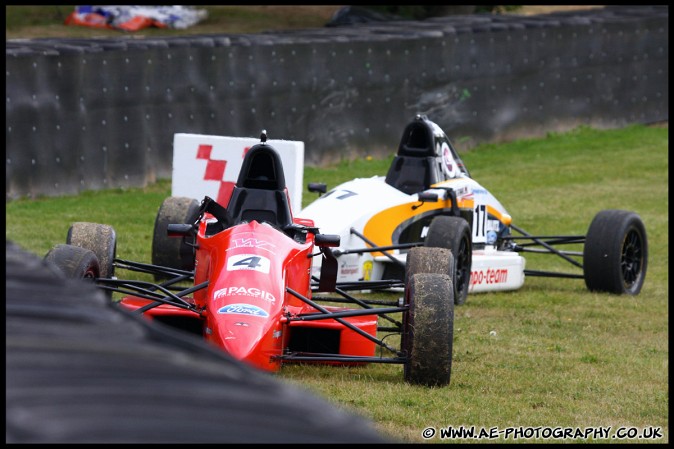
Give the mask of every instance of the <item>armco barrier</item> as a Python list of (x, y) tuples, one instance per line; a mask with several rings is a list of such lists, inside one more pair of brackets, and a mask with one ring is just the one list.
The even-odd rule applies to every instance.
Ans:
[(365, 154), (380, 155), (394, 153), (404, 127), (416, 113), (424, 113), (443, 128), (460, 150), (479, 143), (539, 135), (583, 125), (606, 128), (668, 120), (668, 6), (615, 6), (599, 9), (534, 16), (488, 15), (451, 16), (426, 20), (383, 23), (248, 35), (204, 35), (175, 38), (57, 39), (10, 40), (6, 44), (6, 197), (70, 194), (92, 189), (140, 186), (171, 175), (173, 135), (180, 132), (253, 138), (266, 128), (270, 138), (304, 141), (306, 164), (316, 164)]

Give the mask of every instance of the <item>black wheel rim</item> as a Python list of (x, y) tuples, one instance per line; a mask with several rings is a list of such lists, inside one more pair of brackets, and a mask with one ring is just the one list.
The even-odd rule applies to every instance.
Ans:
[(621, 268), (624, 285), (628, 289), (637, 283), (641, 274), (643, 265), (643, 242), (640, 233), (635, 230), (631, 230), (626, 236), (622, 249), (621, 260)]
[(456, 291), (459, 293), (463, 291), (465, 285), (468, 280), (469, 258), (469, 244), (466, 238), (462, 239), (459, 247), (458, 256), (455, 261), (456, 265)]

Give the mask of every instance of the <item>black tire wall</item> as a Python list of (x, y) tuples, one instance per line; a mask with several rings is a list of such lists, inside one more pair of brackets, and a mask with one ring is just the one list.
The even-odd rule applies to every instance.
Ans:
[(142, 186), (172, 175), (172, 143), (175, 132), (255, 137), (265, 128), (271, 137), (305, 142), (305, 163), (312, 165), (366, 154), (388, 156), (396, 151), (401, 130), (416, 113), (425, 114), (445, 131), (461, 150), (479, 143), (545, 135), (583, 125), (606, 128), (668, 120), (668, 6), (641, 6), (609, 6), (605, 8), (531, 16), (485, 14), (441, 17), (426, 20), (243, 35), (202, 35), (173, 38), (59, 39), (8, 40), (6, 46), (6, 197), (73, 194), (86, 190)]
[(6, 443), (344, 443), (392, 443), (377, 433), (366, 419), (344, 412), (328, 402), (236, 361), (198, 338), (127, 313), (112, 305), (99, 290), (81, 280), (66, 279), (57, 269), (8, 241), (6, 245)]

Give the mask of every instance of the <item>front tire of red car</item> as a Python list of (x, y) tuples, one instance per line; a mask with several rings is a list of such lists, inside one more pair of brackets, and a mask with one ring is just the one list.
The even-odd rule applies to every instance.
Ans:
[(408, 360), (404, 365), (404, 378), (406, 382), (416, 385), (433, 386), (445, 386), (450, 383), (453, 352), (454, 290), (449, 275), (433, 273), (419, 273), (411, 276), (405, 290), (405, 300), (410, 308), (403, 318), (404, 324), (404, 330), (402, 338), (402, 349), (406, 352)]
[(437, 247), (414, 247), (409, 250), (406, 258), (405, 277), (405, 285), (407, 285), (412, 275), (420, 273), (429, 273), (446, 274), (452, 277), (454, 272), (454, 259), (451, 251), (445, 248)]
[[(194, 270), (194, 235), (189, 235), (182, 237), (169, 237), (167, 231), (168, 224), (192, 224), (197, 220), (199, 213), (199, 202), (195, 199), (183, 197), (169, 197), (164, 200), (157, 213), (154, 228), (152, 246), (152, 264), (160, 266), (189, 271)], [(154, 276), (158, 279), (163, 276)]]
[(75, 279), (84, 279), (90, 281), (100, 277), (100, 268), (98, 259), (93, 251), (77, 246), (66, 244), (60, 244), (53, 247), (47, 254), (44, 259), (48, 263), (57, 268), (66, 278)]
[(112, 226), (94, 223), (82, 222), (74, 222), (69, 229), (66, 240), (66, 244), (77, 246), (93, 251), (98, 259), (100, 270), (100, 277), (105, 278), (112, 278), (114, 275), (114, 260), (116, 256), (116, 233)]

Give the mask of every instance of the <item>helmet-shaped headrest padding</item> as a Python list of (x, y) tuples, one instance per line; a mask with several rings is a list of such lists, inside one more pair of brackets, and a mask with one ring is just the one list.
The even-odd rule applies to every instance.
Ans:
[(402, 156), (425, 157), (430, 157), (435, 156), (434, 139), (433, 129), (422, 119), (416, 119), (405, 127), (400, 143), (397, 154)]
[(272, 190), (284, 190), (286, 186), (281, 159), (279, 155), (274, 148), (266, 144), (257, 144), (249, 149), (244, 158), (236, 185), (239, 187)]

